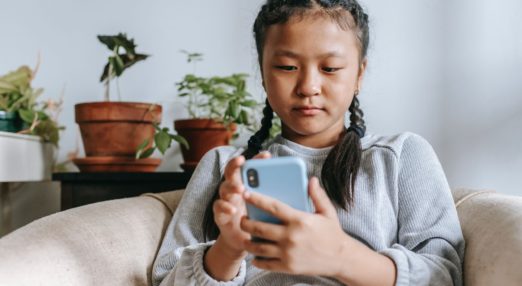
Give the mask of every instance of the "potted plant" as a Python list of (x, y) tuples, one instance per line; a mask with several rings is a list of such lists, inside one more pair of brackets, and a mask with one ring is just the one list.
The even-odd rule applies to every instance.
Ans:
[(23, 181), (37, 181), (50, 179), (54, 163), (55, 150), (58, 146), (60, 131), (64, 128), (58, 125), (57, 118), (61, 110), (62, 99), (58, 102), (52, 100), (42, 101), (38, 100), (39, 95), (44, 91), (40, 88), (32, 88), (31, 83), (37, 73), (26, 66), (21, 67), (0, 77), (0, 159), (0, 173), (3, 180), (8, 182)]
[(42, 93), (43, 89), (39, 88), (35, 89), (30, 85), (36, 73), (27, 66), (21, 66), (15, 71), (10, 72), (0, 78), (0, 131), (13, 132), (40, 136), (44, 142), (49, 142), (57, 147), (59, 140), (59, 131), (64, 128), (57, 124), (56, 119), (51, 116), (50, 112), (54, 109), (58, 109), (60, 104), (50, 100), (46, 102), (38, 102), (37, 99)]
[[(82, 103), (75, 106), (75, 113), (76, 121), (79, 125), (87, 158), (75, 159), (74, 163), (83, 171), (93, 172), (100, 171), (132, 171), (143, 172), (154, 171), (160, 163), (160, 159), (151, 158), (135, 159), (136, 151), (144, 140), (154, 137), (156, 130), (155, 126), (158, 126), (161, 121), (162, 107), (158, 104), (135, 102), (116, 102), (110, 101), (110, 85), (112, 80), (121, 76), (123, 72), (136, 63), (147, 59), (148, 55), (136, 53), (136, 45), (133, 39), (128, 39), (125, 34), (120, 33), (112, 36), (99, 35), (98, 38), (111, 52), (100, 79), (105, 85), (105, 101), (99, 102)], [(151, 147), (154, 142), (147, 142), (147, 147)]]
[[(247, 74), (233, 74), (229, 76), (200, 77), (193, 74), (187, 74), (180, 82), (176, 83), (180, 97), (187, 99), (187, 108), (190, 118), (175, 120), (174, 127), (177, 132), (188, 141), (189, 149), (182, 145), (181, 148), (184, 161), (182, 168), (186, 170), (192, 170), (206, 152), (217, 146), (228, 145), (231, 139), (237, 137), (239, 133), (246, 129), (250, 131), (256, 131), (257, 124), (253, 117), (259, 110), (260, 105), (246, 89), (246, 82)], [(189, 63), (202, 60), (202, 54), (185, 52)]]

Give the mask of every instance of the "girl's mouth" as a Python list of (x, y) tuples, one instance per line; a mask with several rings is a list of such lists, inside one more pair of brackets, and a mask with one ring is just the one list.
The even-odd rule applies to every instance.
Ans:
[(319, 107), (313, 106), (297, 106), (299, 107), (295, 107), (293, 110), (301, 115), (306, 116), (314, 116), (324, 111), (324, 109)]

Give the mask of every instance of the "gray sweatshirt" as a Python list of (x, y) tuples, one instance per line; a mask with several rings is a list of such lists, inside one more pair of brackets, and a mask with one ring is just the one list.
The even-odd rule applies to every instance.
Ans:
[[(342, 227), (347, 234), (364, 243), (376, 251), (393, 259), (397, 267), (397, 285), (462, 285), (462, 263), (464, 252), (464, 240), (450, 190), (442, 168), (430, 144), (420, 136), (410, 133), (403, 133), (395, 136), (384, 136), (367, 135), (361, 140), (363, 151), (361, 165), (355, 185), (354, 205), (346, 211), (339, 208), (337, 212)], [(243, 152), (241, 148), (226, 146), (210, 150), (200, 162), (191, 179), (169, 226), (154, 264), (152, 273), (153, 285), (245, 285), (249, 286), (282, 285), (343, 285), (336, 280), (328, 277), (291, 275), (261, 270), (251, 265), (252, 256), (248, 255), (242, 263), (238, 274), (233, 280), (224, 282), (216, 281), (205, 272), (203, 265), (204, 252), (214, 241), (204, 243), (202, 224), (205, 209), (218, 185), (227, 161)], [(320, 177), (322, 165), (332, 147), (317, 149), (303, 146), (279, 136), (266, 146), (273, 157), (288, 156), (298, 156), (305, 160), (309, 176)]]

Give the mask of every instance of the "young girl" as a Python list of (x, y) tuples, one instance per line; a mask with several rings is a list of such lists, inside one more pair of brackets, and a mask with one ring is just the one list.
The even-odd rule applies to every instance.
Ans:
[[(409, 133), (387, 137), (367, 135), (358, 99), (367, 62), (366, 56), (369, 42), (368, 17), (355, 0), (268, 0), (259, 13), (254, 25), (254, 30), (263, 82), (267, 97), (261, 129), (250, 139), (246, 150), (229, 147), (219, 147), (207, 153), (197, 167), (167, 231), (153, 268), (153, 285), (426, 285), (461, 285), (464, 241), (448, 184), (439, 162), (430, 145), (419, 136)], [(253, 157), (265, 158), (296, 155), (306, 161), (309, 174), (309, 194), (315, 207), (315, 213), (303, 213), (266, 196), (245, 192), (239, 172), (244, 161)], [(282, 226), (250, 220), (246, 217), (245, 202), (269, 212), (283, 221)], [(266, 142), (274, 112), (282, 119), (282, 134), (270, 142)], [(345, 112), (350, 111), (350, 126), (345, 128)], [(251, 242), (251, 236), (265, 238), (264, 242)]]

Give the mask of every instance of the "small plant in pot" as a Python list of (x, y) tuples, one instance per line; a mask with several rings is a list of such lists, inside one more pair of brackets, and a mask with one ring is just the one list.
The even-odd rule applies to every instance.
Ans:
[[(188, 141), (190, 148), (181, 146), (184, 162), (181, 167), (186, 170), (193, 170), (204, 154), (212, 148), (222, 145), (228, 145), (231, 139), (237, 137), (239, 133), (245, 130), (255, 131), (257, 126), (254, 116), (259, 110), (259, 104), (246, 89), (246, 82), (247, 74), (235, 74), (228, 76), (200, 77), (193, 74), (187, 74), (177, 85), (180, 98), (186, 98), (188, 102), (187, 107), (190, 119), (175, 120), (174, 125), (175, 130)], [(202, 59), (202, 54), (185, 52), (188, 56), (187, 62), (195, 62)]]
[[(39, 88), (35, 89), (30, 85), (35, 76), (36, 72), (27, 66), (21, 66), (15, 71), (10, 72), (5, 75), (0, 77), (0, 131), (28, 134), (40, 136), (44, 142), (49, 142), (57, 147), (59, 140), (59, 132), (64, 127), (59, 126), (56, 119), (58, 115), (61, 103), (55, 102), (51, 100), (44, 102), (37, 101), (38, 97), (43, 93), (43, 89)], [(56, 111), (56, 116), (52, 116), (53, 111)]]
[[(135, 159), (136, 151), (142, 142), (147, 139), (153, 137), (156, 131), (155, 127), (161, 122), (162, 112), (162, 107), (158, 104), (135, 102), (116, 102), (110, 101), (110, 87), (111, 81), (121, 76), (123, 72), (136, 63), (144, 60), (149, 56), (135, 51), (136, 45), (132, 39), (128, 39), (125, 34), (110, 36), (99, 35), (98, 38), (111, 52), (102, 74), (100, 81), (106, 85), (105, 102), (80, 103), (75, 106), (75, 115), (76, 121), (79, 125), (87, 158), (78, 158), (73, 161), (82, 171), (92, 172), (103, 171), (113, 172), (124, 171), (149, 172), (155, 170), (162, 160), (153, 158)], [(148, 142), (147, 147), (152, 146), (153, 142)]]

